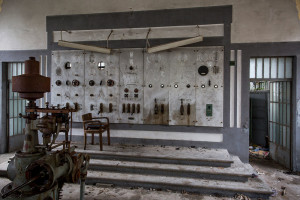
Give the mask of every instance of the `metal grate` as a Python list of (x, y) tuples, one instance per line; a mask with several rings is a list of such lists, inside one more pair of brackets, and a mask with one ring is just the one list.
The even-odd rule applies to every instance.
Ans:
[(290, 149), (291, 119), (291, 81), (283, 81), (281, 82), (270, 82), (270, 104), (269, 123), (270, 137), (270, 141), (280, 146), (286, 147), (286, 148)]
[(23, 74), (25, 65), (24, 63), (8, 63), (8, 80), (9, 84), (8, 93), (8, 130), (9, 136), (11, 136), (24, 133), (22, 132), (23, 128), (25, 128), (25, 119), (19, 117), (19, 113), (25, 114), (25, 110), (26, 100), (20, 98), (18, 93), (12, 92), (12, 76), (15, 76)]

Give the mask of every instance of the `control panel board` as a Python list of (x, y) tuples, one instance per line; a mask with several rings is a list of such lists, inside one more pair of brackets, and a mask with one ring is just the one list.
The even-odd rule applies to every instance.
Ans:
[(109, 117), (111, 123), (148, 124), (178, 125), (189, 126), (202, 126), (223, 127), (223, 107), (224, 47), (186, 47), (150, 54), (146, 53), (141, 49), (123, 49), (110, 55), (98, 53), (73, 50), (56, 51), (52, 52), (51, 104), (62, 106), (68, 104), (78, 103), (80, 111), (73, 114), (73, 121), (80, 122), (82, 114), (91, 113), (96, 117), (101, 116)]

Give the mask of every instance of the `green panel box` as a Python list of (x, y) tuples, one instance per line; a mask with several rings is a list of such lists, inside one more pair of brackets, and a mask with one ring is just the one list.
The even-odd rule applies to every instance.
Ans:
[(206, 104), (206, 116), (211, 117), (213, 112), (213, 105), (211, 104)]

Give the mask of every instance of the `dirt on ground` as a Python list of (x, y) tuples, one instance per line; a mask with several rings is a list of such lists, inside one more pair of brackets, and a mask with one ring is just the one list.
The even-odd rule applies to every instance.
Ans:
[(273, 200), (299, 200), (300, 198), (300, 174), (298, 173), (293, 173), (289, 170), (280, 165), (272, 160), (268, 159), (259, 158), (251, 156), (250, 157), (250, 163), (253, 167), (258, 173), (261, 179), (265, 181), (272, 189), (274, 193), (270, 199)]
[[(203, 200), (219, 200), (221, 199), (228, 200), (233, 198), (221, 197), (217, 197), (198, 194), (190, 194), (183, 192), (185, 191), (180, 192), (164, 191), (159, 191), (151, 189), (135, 188), (124, 188), (114, 187), (99, 185), (93, 186), (87, 185), (85, 191), (85, 200)], [(73, 184), (65, 184), (62, 193), (62, 199), (66, 200), (73, 199), (79, 199), (80, 192), (79, 189), (79, 185)]]

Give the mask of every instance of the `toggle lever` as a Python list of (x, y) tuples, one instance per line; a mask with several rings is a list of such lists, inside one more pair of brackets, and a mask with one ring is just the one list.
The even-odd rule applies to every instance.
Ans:
[(184, 115), (184, 108), (183, 103), (183, 99), (181, 99), (180, 113), (182, 115)]
[(135, 113), (135, 104), (132, 104), (131, 116), (132, 115)]
[(189, 116), (191, 111), (191, 107), (189, 102), (187, 106), (187, 115)]
[(158, 114), (159, 109), (158, 108), (157, 99), (155, 97), (155, 102), (154, 113), (155, 115)]
[(100, 103), (100, 108), (98, 114), (103, 113), (103, 103)]
[(164, 114), (164, 104), (161, 104), (161, 114)]

